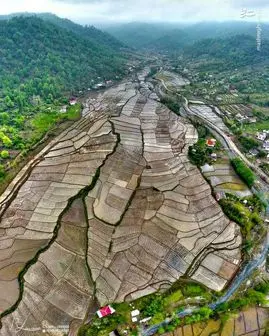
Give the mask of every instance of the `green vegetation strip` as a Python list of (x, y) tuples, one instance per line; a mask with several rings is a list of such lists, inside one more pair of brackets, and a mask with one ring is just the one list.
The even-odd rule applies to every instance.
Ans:
[(226, 194), (226, 198), (221, 199), (219, 203), (221, 206), (223, 211), (229, 219), (239, 224), (244, 241), (243, 246), (243, 253), (249, 253), (253, 248), (264, 236), (266, 232), (263, 220), (260, 214), (263, 213), (265, 208), (264, 205), (258, 197), (254, 195), (249, 197), (241, 198), (241, 199), (235, 196), (230, 194)]
[[(269, 292), (269, 282), (263, 281), (258, 281), (253, 287), (245, 291), (243, 296), (239, 293), (233, 299), (218, 306), (214, 312), (207, 304), (222, 293), (213, 293), (198, 284), (179, 281), (168, 290), (162, 293), (158, 292), (141, 298), (129, 303), (128, 302), (111, 304), (116, 311), (113, 315), (99, 319), (96, 315), (93, 319), (90, 324), (82, 326), (78, 332), (78, 336), (106, 336), (112, 331), (117, 330), (120, 335), (124, 335), (124, 331), (128, 330), (130, 336), (135, 336), (139, 335), (139, 324), (131, 322), (131, 312), (134, 308), (139, 310), (141, 319), (152, 317), (147, 323), (148, 327), (154, 325), (163, 323), (167, 317), (172, 320), (167, 325), (163, 325), (158, 329), (158, 334), (162, 335), (166, 332), (171, 332), (179, 327), (212, 319), (216, 320), (220, 319), (223, 323), (235, 313), (237, 313), (244, 308), (256, 305), (265, 305), (267, 302), (267, 296)], [(185, 308), (187, 304), (197, 307), (189, 315), (182, 317), (178, 316)]]
[[(107, 336), (112, 331), (116, 329), (123, 335), (124, 330), (130, 330), (130, 335), (134, 336), (138, 335), (138, 329), (136, 324), (132, 323), (131, 318), (131, 311), (137, 308), (140, 312), (140, 318), (153, 317), (148, 323), (152, 325), (160, 323), (167, 317), (171, 316), (176, 312), (183, 310), (183, 306), (187, 303), (196, 302), (196, 298), (199, 297), (202, 303), (209, 302), (212, 298), (212, 293), (201, 285), (194, 283), (187, 283), (180, 281), (178, 281), (168, 290), (162, 293), (158, 292), (141, 298), (136, 300), (131, 303), (126, 302), (113, 304), (113, 307), (116, 311), (116, 313), (110, 316), (99, 319), (96, 315), (89, 325), (82, 326), (79, 331), (78, 336)], [(208, 311), (208, 309), (203, 308), (202, 311)], [(187, 297), (190, 300), (186, 301)]]
[[(0, 193), (3, 192), (8, 183), (10, 182), (22, 167), (27, 161), (28, 157), (32, 156), (35, 151), (57, 133), (59, 129), (63, 128), (63, 130), (70, 125), (70, 122), (74, 122), (80, 118), (82, 110), (82, 104), (77, 104), (68, 108), (66, 113), (61, 114), (57, 112), (44, 112), (37, 114), (35, 118), (32, 121), (32, 132), (29, 136), (28, 142), (26, 145), (22, 144), (21, 148), (24, 148), (17, 157), (13, 160), (10, 156), (8, 150), (2, 150), (0, 154)], [(8, 152), (6, 156), (4, 152)], [(65, 125), (65, 128), (60, 126)], [(5, 157), (2, 156), (3, 152)], [(9, 162), (6, 164), (7, 160)]]
[(255, 174), (253, 173), (251, 169), (247, 167), (247, 166), (242, 160), (238, 158), (235, 158), (231, 160), (231, 163), (236, 172), (242, 179), (250, 188), (254, 185), (256, 178)]

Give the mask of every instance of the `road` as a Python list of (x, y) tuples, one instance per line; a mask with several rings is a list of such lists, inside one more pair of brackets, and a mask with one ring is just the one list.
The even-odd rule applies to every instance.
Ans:
[[(268, 186), (269, 180), (267, 175), (258, 167), (252, 163), (244, 156), (231, 139), (227, 134), (220, 129), (214, 124), (196, 112), (191, 110), (189, 107), (189, 103), (186, 97), (180, 96), (184, 99), (184, 103), (183, 103), (185, 111), (191, 116), (194, 116), (201, 120), (207, 126), (215, 131), (221, 138), (224, 142), (225, 146), (229, 149), (234, 157), (240, 157), (244, 161), (247, 166), (255, 172), (260, 179), (259, 182), (261, 184), (263, 191), (268, 192), (269, 190)], [(163, 79), (160, 80), (165, 90), (174, 95), (179, 95), (167, 87)], [(198, 104), (205, 104), (200, 101), (192, 101), (192, 103)]]
[(190, 109), (188, 100), (184, 97), (183, 97), (185, 101), (184, 103), (184, 107), (185, 111), (189, 113), (191, 115), (195, 116), (200, 119), (203, 123), (216, 132), (217, 132), (219, 136), (223, 139), (228, 148), (233, 154), (236, 157), (240, 157), (250, 169), (252, 169), (262, 180), (261, 184), (262, 183), (267, 191), (269, 190), (268, 187), (269, 180), (267, 176), (260, 168), (256, 166), (247, 159), (243, 153), (239, 150), (235, 144), (227, 134), (211, 122), (202, 116), (198, 113)]

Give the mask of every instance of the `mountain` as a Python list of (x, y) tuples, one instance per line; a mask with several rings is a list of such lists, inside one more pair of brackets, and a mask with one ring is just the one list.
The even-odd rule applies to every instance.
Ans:
[(143, 48), (147, 48), (149, 44), (153, 44), (155, 40), (161, 38), (176, 28), (180, 26), (179, 24), (153, 23), (146, 23), (132, 22), (134, 23), (120, 24), (116, 24), (108, 26), (101, 26), (102, 30), (107, 32), (123, 43), (131, 47), (139, 49)]
[[(128, 55), (122, 51), (122, 44), (106, 34), (92, 27), (83, 27), (61, 19), (53, 18), (57, 23), (51, 23), (52, 17), (50, 15), (50, 20), (34, 16), (17, 16), (0, 20), (0, 152), (7, 149), (16, 155), (17, 151), (28, 147), (37, 141), (58, 121), (70, 116), (60, 112), (60, 106), (67, 103), (67, 98), (76, 94), (81, 90), (86, 90), (102, 80), (111, 80), (123, 77), (126, 72)], [(3, 161), (0, 156), (0, 181), (1, 179), (1, 169)], [(76, 109), (75, 114), (79, 114)]]
[(212, 60), (217, 61), (218, 66), (219, 68), (220, 61), (223, 65), (222, 69), (226, 68), (228, 69), (251, 65), (258, 65), (259, 63), (268, 62), (269, 52), (269, 40), (264, 39), (262, 42), (262, 46), (261, 51), (257, 51), (257, 43), (255, 37), (248, 35), (241, 34), (241, 35), (232, 36), (227, 38), (218, 38), (204, 39), (194, 43), (193, 45), (186, 47), (183, 52), (184, 57), (189, 60), (193, 60), (199, 63), (199, 60), (205, 60), (206, 62)]
[[(105, 30), (124, 43), (132, 47), (158, 51), (161, 52), (165, 51), (170, 52), (181, 51), (186, 46), (188, 46), (200, 40), (210, 38), (224, 38), (241, 34), (249, 35), (255, 37), (257, 32), (256, 23), (250, 22), (234, 21), (236, 22), (224, 22), (220, 23), (216, 22), (205, 22), (194, 24), (157, 24), (136, 23), (120, 25), (116, 25), (108, 27), (104, 27)], [(262, 24), (262, 33), (264, 37), (269, 35), (269, 24)]]
[(24, 12), (22, 13), (15, 13), (8, 15), (4, 15), (0, 16), (0, 20), (7, 20), (18, 17), (25, 17), (23, 18), (34, 17), (39, 18), (51, 23), (59, 27), (67, 30), (72, 32), (80, 37), (82, 37), (88, 40), (94, 44), (104, 44), (111, 47), (115, 49), (119, 49), (125, 47), (121, 42), (112, 36), (107, 33), (95, 28), (94, 26), (83, 26), (75, 23), (68, 19), (58, 17), (57, 15), (50, 13), (30, 13)]
[[(174, 51), (181, 50), (185, 47), (194, 43), (201, 40), (211, 38), (225, 38), (238, 35), (247, 35), (255, 37), (257, 32), (256, 23), (246, 22), (225, 22), (223, 23), (200, 23), (181, 29), (176, 29), (171, 31), (167, 34), (158, 39), (153, 41), (149, 44), (148, 48), (157, 50), (170, 51)], [(269, 32), (269, 25), (264, 24), (262, 28), (264, 36), (268, 36)]]
[(36, 16), (41, 18), (46, 21), (50, 22), (60, 27), (68, 30), (73, 32), (73, 33), (78, 35), (87, 39), (92, 43), (104, 44), (105, 45), (111, 47), (115, 49), (119, 49), (125, 47), (125, 45), (117, 39), (111, 35), (98, 29), (93, 26), (83, 26), (75, 23), (68, 19), (64, 19), (50, 13), (46, 13), (44, 14), (36, 14)]
[(0, 41), (1, 45), (0, 54), (0, 89), (11, 90), (15, 89), (20, 90), (22, 84), (26, 87), (31, 87), (29, 90), (34, 94), (43, 96), (45, 98), (50, 93), (55, 99), (61, 92), (86, 88), (90, 85), (91, 80), (96, 80), (99, 76), (108, 80), (124, 73), (124, 60), (120, 48), (122, 45), (95, 28), (81, 27), (70, 22), (65, 23), (77, 31), (76, 33), (39, 18), (31, 16), (32, 17), (15, 17), (8, 20), (4, 20), (0, 21)]

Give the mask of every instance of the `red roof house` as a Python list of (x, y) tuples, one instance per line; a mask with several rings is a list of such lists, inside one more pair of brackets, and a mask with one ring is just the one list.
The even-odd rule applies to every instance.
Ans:
[(216, 144), (216, 139), (207, 139), (206, 143), (208, 147), (214, 147)]
[(75, 98), (71, 98), (69, 101), (69, 103), (71, 106), (77, 104), (77, 99)]
[(97, 314), (99, 318), (102, 318), (106, 316), (113, 315), (111, 314), (115, 313), (115, 310), (110, 306), (106, 306), (101, 308), (99, 308), (101, 309), (97, 311)]

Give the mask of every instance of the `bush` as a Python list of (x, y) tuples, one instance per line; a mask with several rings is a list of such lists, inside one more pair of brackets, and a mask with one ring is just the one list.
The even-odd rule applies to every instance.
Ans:
[(181, 106), (175, 99), (169, 98), (163, 98), (162, 100), (161, 98), (161, 103), (162, 103), (167, 106), (170, 110), (177, 114), (179, 114), (179, 111)]
[(248, 168), (242, 160), (238, 158), (236, 158), (231, 160), (232, 165), (234, 168), (236, 172), (249, 187), (251, 187), (253, 186), (256, 179), (256, 177), (250, 168)]
[[(263, 209), (263, 205), (258, 197), (254, 196), (247, 198), (239, 199), (235, 199), (228, 196), (228, 198), (220, 200), (219, 204), (221, 205), (223, 211), (228, 218), (240, 225), (242, 234), (245, 240), (244, 250), (247, 252), (252, 248), (253, 244), (253, 236), (254, 232), (262, 234), (264, 229), (263, 221), (259, 213)], [(241, 201), (246, 199), (249, 201), (247, 205), (242, 204)], [(250, 211), (248, 207), (251, 205), (252, 209)]]
[(158, 313), (162, 313), (163, 309), (163, 300), (162, 296), (155, 296), (157, 297), (152, 297), (152, 298), (149, 303), (143, 311), (143, 314), (146, 316), (153, 316), (157, 314)]
[(261, 284), (257, 285), (254, 289), (250, 289), (245, 292), (244, 296), (240, 296), (230, 301), (224, 303), (218, 306), (217, 311), (220, 314), (227, 313), (228, 310), (231, 310), (233, 312), (237, 312), (241, 310), (242, 308), (261, 304), (263, 305), (267, 303), (266, 297), (268, 294), (267, 290), (269, 289), (268, 287), (268, 283), (266, 284)]
[(185, 296), (190, 297), (201, 296), (206, 291), (203, 288), (198, 285), (192, 284), (188, 284), (184, 287), (183, 288), (183, 292)]
[(165, 332), (166, 331), (164, 327), (160, 327), (158, 330), (158, 334), (161, 335), (163, 335)]
[(6, 159), (9, 158), (9, 152), (6, 150), (2, 150), (0, 154), (0, 156), (2, 159)]
[(189, 157), (191, 162), (192, 163), (197, 166), (200, 167), (204, 165), (210, 161), (209, 158), (209, 153), (207, 148), (206, 145), (199, 142), (197, 144), (193, 144), (195, 145), (189, 147), (188, 154)]
[(6, 175), (5, 169), (3, 165), (0, 164), (0, 179), (3, 179)]
[(240, 136), (238, 139), (240, 143), (245, 151), (248, 151), (252, 149), (255, 149), (259, 147), (259, 142), (256, 140), (250, 137), (248, 137)]

